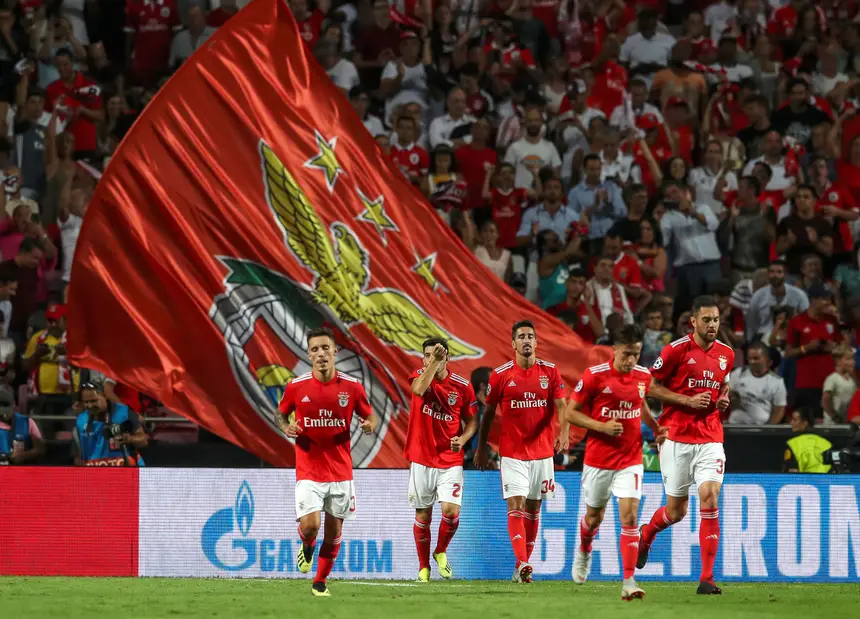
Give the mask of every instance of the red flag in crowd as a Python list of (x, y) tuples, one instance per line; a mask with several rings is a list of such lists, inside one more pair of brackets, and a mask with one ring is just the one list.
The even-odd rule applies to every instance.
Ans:
[(283, 0), (256, 0), (220, 29), (159, 93), (128, 134), (99, 183), (79, 239), (70, 293), (69, 350), (74, 363), (101, 371), (161, 400), (166, 406), (277, 466), (294, 463), (291, 444), (275, 429), (273, 414), (284, 382), (308, 367), (304, 360), (304, 329), (325, 320), (340, 327), (350, 348), (340, 355), (338, 368), (361, 378), (383, 420), (378, 433), (356, 456), (362, 466), (399, 466), (407, 414), (395, 415), (410, 373), (421, 364), (421, 341), (434, 335), (449, 338), (453, 369), (467, 377), (478, 366), (497, 366), (512, 357), (510, 327), (516, 319), (535, 319), (542, 357), (559, 364), (568, 383), (605, 353), (587, 347), (568, 328), (527, 302), (481, 265), (379, 149), (346, 100), (307, 50)]

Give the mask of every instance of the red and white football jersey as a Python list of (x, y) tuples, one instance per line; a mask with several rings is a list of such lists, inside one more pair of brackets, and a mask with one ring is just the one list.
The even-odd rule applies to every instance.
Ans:
[(701, 36), (698, 40), (690, 39), (685, 39), (692, 47), (691, 59), (698, 62), (707, 63), (713, 62), (716, 52), (716, 46), (713, 40), (708, 36)]
[(297, 21), (300, 35), (310, 48), (314, 46), (318, 40), (321, 29), (326, 17), (327, 16), (318, 9), (316, 9), (303, 21)]
[[(463, 452), (452, 452), (449, 440), (461, 434), (462, 421), (472, 417), (477, 413), (477, 402), (473, 388), (469, 380), (449, 371), (447, 375), (442, 381), (435, 377), (423, 397), (412, 393), (404, 457), (409, 461), (428, 467), (444, 469), (463, 465)], [(423, 372), (424, 368), (414, 371), (409, 378), (410, 383), (418, 378)]]
[(125, 32), (134, 34), (133, 68), (137, 73), (162, 70), (167, 68), (173, 36), (182, 26), (175, 0), (126, 0), (126, 15)]
[(694, 335), (688, 335), (666, 345), (651, 368), (651, 374), (672, 392), (688, 396), (692, 396), (708, 391), (712, 394), (709, 408), (699, 410), (668, 404), (664, 404), (664, 411), (660, 418), (660, 425), (669, 428), (669, 439), (677, 442), (696, 444), (716, 442), (723, 442), (723, 428), (716, 404), (721, 390), (728, 382), (730, 373), (734, 365), (734, 350), (718, 340), (705, 351), (694, 340)]
[(617, 282), (628, 287), (642, 287), (642, 277), (638, 260), (627, 253), (622, 252), (614, 262), (613, 273), (613, 279)]
[(495, 188), (491, 191), (491, 200), (492, 218), (498, 227), (499, 237), (496, 245), (505, 248), (513, 248), (517, 246), (516, 237), (522, 218), (522, 214), (528, 200), (528, 194), (526, 190), (521, 188), (515, 188), (505, 191)]
[(394, 162), (406, 176), (422, 176), (427, 174), (430, 163), (429, 156), (426, 150), (414, 143), (409, 144), (405, 147), (401, 147), (395, 142), (391, 147), (391, 158)]
[(303, 429), (295, 442), (296, 466), (296, 479), (320, 482), (350, 481), (353, 477), (350, 446), (352, 413), (366, 420), (372, 412), (364, 387), (358, 380), (338, 371), (332, 380), (326, 383), (320, 382), (310, 372), (299, 376), (286, 385), (279, 407), (280, 414), (288, 416), (295, 411), (295, 423)]
[(501, 456), (521, 460), (537, 460), (554, 456), (554, 420), (557, 414), (555, 400), (564, 397), (564, 386), (560, 374), (554, 364), (538, 359), (529, 369), (524, 369), (512, 361), (498, 367), (492, 372), (487, 390), (487, 406), (497, 406), (502, 422), (499, 452)]
[(630, 373), (621, 373), (613, 367), (610, 361), (587, 369), (571, 394), (571, 399), (578, 404), (581, 410), (600, 422), (618, 421), (624, 426), (622, 434), (617, 437), (602, 433), (589, 433), (586, 445), (584, 464), (596, 468), (618, 470), (642, 463), (642, 443), (641, 420), (643, 404), (651, 385), (651, 374), (646, 368), (637, 365)]
[[(819, 212), (824, 206), (832, 206), (842, 210), (858, 213), (860, 211), (851, 193), (843, 188), (829, 184), (816, 204), (815, 211)], [(833, 252), (837, 254), (850, 252), (854, 244), (853, 235), (848, 221), (842, 218), (832, 217), (819, 213), (834, 224), (834, 237), (837, 241)]]

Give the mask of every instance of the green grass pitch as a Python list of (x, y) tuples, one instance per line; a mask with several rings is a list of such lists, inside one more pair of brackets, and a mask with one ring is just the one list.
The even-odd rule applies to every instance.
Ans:
[(647, 594), (642, 601), (621, 602), (619, 583), (588, 583), (580, 587), (570, 582), (536, 582), (530, 585), (483, 581), (432, 582), (428, 585), (401, 582), (329, 581), (331, 599), (313, 598), (310, 593), (310, 580), (234, 580), (58, 578), (0, 577), (0, 617), (28, 619), (122, 619), (235, 617), (240, 618), (273, 617), (295, 619), (391, 619), (403, 617), (426, 619), (564, 617), (640, 618), (691, 617), (698, 619), (725, 619), (860, 618), (860, 584), (834, 585), (796, 584), (726, 584), (723, 596), (695, 596), (696, 583), (641, 583)]

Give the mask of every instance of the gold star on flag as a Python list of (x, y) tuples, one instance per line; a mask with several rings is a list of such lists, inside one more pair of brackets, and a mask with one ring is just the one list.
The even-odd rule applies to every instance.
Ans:
[(373, 225), (381, 237), (383, 245), (387, 245), (387, 239), (385, 234), (385, 230), (390, 230), (400, 232), (398, 228), (385, 212), (384, 207), (384, 197), (381, 195), (372, 201), (359, 190), (358, 194), (365, 210), (355, 218), (359, 221), (369, 223)]
[(424, 258), (420, 258), (417, 264), (413, 266), (411, 270), (418, 274), (432, 289), (437, 290), (438, 282), (433, 272), (437, 256), (437, 252), (435, 252)]
[(319, 154), (304, 163), (304, 167), (309, 168), (322, 170), (325, 174), (328, 188), (332, 194), (338, 175), (345, 172), (337, 160), (335, 152), (337, 137), (327, 141), (319, 132), (315, 131), (315, 137), (317, 145), (320, 150)]

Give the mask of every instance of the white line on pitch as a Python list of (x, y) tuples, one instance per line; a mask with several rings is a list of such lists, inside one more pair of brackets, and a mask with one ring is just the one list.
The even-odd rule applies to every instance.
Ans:
[[(402, 583), (380, 582), (354, 581), (348, 581), (344, 580), (337, 583), (340, 584), (346, 584), (367, 586), (390, 587), (421, 587), (427, 585), (415, 583)], [(444, 587), (447, 588), (453, 587), (470, 588), (474, 585), (462, 583), (464, 584), (445, 584)]]

